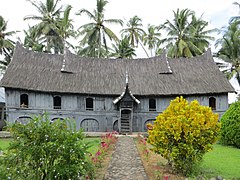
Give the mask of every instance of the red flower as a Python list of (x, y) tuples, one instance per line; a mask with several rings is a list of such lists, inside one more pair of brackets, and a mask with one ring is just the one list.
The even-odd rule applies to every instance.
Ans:
[(100, 150), (98, 150), (96, 154), (96, 156), (100, 156), (101, 154)]

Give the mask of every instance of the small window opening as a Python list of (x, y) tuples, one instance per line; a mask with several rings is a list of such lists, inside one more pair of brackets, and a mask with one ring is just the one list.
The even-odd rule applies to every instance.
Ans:
[(23, 108), (28, 108), (29, 103), (28, 99), (28, 95), (26, 94), (21, 94), (20, 97), (20, 107)]
[(86, 110), (91, 111), (93, 111), (93, 98), (86, 98)]
[(61, 109), (61, 97), (59, 96), (54, 96), (53, 99), (53, 105), (54, 109)]
[(154, 99), (149, 99), (149, 111), (156, 111), (156, 100)]
[(212, 109), (212, 110), (216, 110), (216, 98), (212, 97), (210, 97), (209, 100), (209, 107), (213, 108)]

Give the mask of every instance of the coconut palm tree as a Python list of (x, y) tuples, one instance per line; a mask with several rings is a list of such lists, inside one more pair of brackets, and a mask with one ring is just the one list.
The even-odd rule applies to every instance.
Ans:
[(129, 42), (129, 38), (125, 37), (123, 39), (119, 41), (120, 42), (116, 44), (118, 45), (113, 44), (113, 50), (114, 52), (112, 54), (113, 57), (125, 59), (132, 59), (134, 55), (135, 56), (136, 56), (135, 51), (135, 50), (131, 45)]
[(37, 32), (35, 28), (36, 28), (35, 26), (31, 27), (29, 26), (28, 30), (24, 30), (25, 37), (24, 38), (24, 46), (29, 48), (34, 51), (43, 52), (45, 47), (44, 44), (41, 43), (38, 36)]
[(53, 29), (56, 33), (57, 35), (55, 39), (54, 40), (55, 44), (54, 49), (58, 54), (58, 52), (63, 53), (65, 45), (66, 46), (69, 48), (69, 47), (73, 49), (74, 49), (74, 46), (66, 39), (73, 37), (75, 37), (75, 33), (74, 28), (72, 22), (73, 22), (72, 19), (69, 18), (70, 12), (72, 8), (69, 4), (64, 11), (63, 13), (63, 17), (56, 19), (56, 21), (53, 25)]
[(9, 51), (14, 49), (14, 42), (10, 39), (8, 38), (10, 37), (16, 33), (17, 32), (13, 31), (6, 32), (7, 28), (7, 23), (1, 15), (0, 17), (0, 55), (9, 55)]
[(6, 53), (4, 59), (0, 60), (0, 72), (3, 73), (4, 73), (6, 69), (11, 61), (13, 54), (14, 50), (13, 49), (9, 49), (7, 55)]
[[(76, 47), (76, 54), (82, 57), (107, 57), (109, 56), (109, 52), (108, 51), (107, 52), (105, 48), (101, 47), (100, 48), (102, 49), (97, 49), (99, 48), (99, 44), (97, 42), (94, 44), (86, 45), (85, 47), (79, 46)], [(108, 49), (109, 51), (109, 46)]]
[(168, 20), (162, 25), (161, 24), (160, 28), (166, 30), (167, 34), (167, 38), (162, 39), (165, 44), (166, 42), (166, 47), (168, 50), (168, 56), (173, 57), (190, 57), (202, 54), (205, 51), (209, 44), (209, 40), (210, 40), (214, 39), (212, 37), (207, 35), (210, 33), (215, 30), (210, 30), (206, 31), (205, 28), (207, 27), (208, 23), (200, 18), (196, 18), (194, 12), (188, 9), (185, 9), (181, 10), (177, 9), (177, 12), (173, 11), (174, 15), (174, 19), (172, 21)]
[(159, 30), (156, 26), (152, 25), (149, 24), (148, 26), (148, 30), (146, 34), (143, 37), (144, 46), (145, 45), (147, 45), (149, 50), (150, 50), (151, 54), (152, 57), (153, 55), (153, 51), (155, 52), (154, 55), (156, 55), (156, 51), (159, 45), (161, 40), (160, 41), (161, 33), (160, 34)]
[(81, 41), (80, 46), (88, 46), (92, 48), (97, 48), (95, 52), (97, 51), (97, 57), (103, 57), (103, 53), (101, 53), (105, 51), (101, 49), (105, 49), (106, 52), (108, 52), (107, 40), (107, 36), (110, 40), (115, 40), (113, 41), (118, 42), (119, 41), (117, 36), (116, 35), (110, 28), (105, 25), (108, 24), (115, 24), (122, 25), (122, 20), (118, 19), (105, 19), (104, 13), (106, 4), (109, 2), (105, 0), (97, 0), (97, 3), (96, 8), (93, 12), (93, 13), (87, 10), (88, 9), (80, 9), (76, 15), (80, 15), (84, 14), (88, 16), (92, 21), (92, 22), (82, 25), (79, 29), (80, 33), (78, 34), (84, 36), (82, 40)]
[(135, 15), (134, 17), (130, 18), (130, 19), (127, 23), (127, 28), (121, 30), (122, 37), (123, 36), (127, 36), (129, 39), (130, 43), (134, 48), (138, 47), (138, 44), (140, 44), (142, 48), (145, 52), (148, 57), (150, 57), (149, 56), (146, 50), (141, 42), (143, 37), (146, 33), (145, 32), (142, 28), (143, 27), (142, 23), (142, 19)]
[(190, 43), (192, 43), (189, 36), (189, 31), (188, 33), (189, 27), (188, 28), (189, 23), (188, 20), (189, 18), (194, 12), (188, 9), (184, 9), (180, 11), (178, 8), (177, 11), (173, 11), (174, 15), (174, 17), (173, 21), (168, 20), (159, 28), (166, 30), (167, 34), (167, 38), (163, 39), (163, 42), (167, 43), (166, 48), (167, 46), (168, 51), (168, 55), (171, 57), (190, 57), (192, 56), (191, 49), (190, 51), (191, 46)]
[(51, 49), (55, 47), (56, 39), (58, 34), (57, 33), (55, 29), (56, 24), (55, 24), (60, 15), (62, 11), (62, 6), (58, 7), (59, 0), (46, 0), (44, 4), (42, 1), (37, 2), (32, 0), (26, 0), (28, 1), (37, 9), (40, 15), (29, 15), (24, 18), (24, 20), (30, 20), (28, 19), (40, 21), (39, 22), (39, 23), (34, 26), (34, 29), (37, 36), (41, 39), (41, 43), (44, 43), (46, 47), (46, 51), (51, 52)]
[(199, 54), (194, 51), (192, 51), (193, 56), (199, 55), (207, 50), (207, 47), (208, 49), (210, 45), (210, 41), (213, 41), (215, 38), (212, 36), (209, 35), (212, 33), (217, 32), (217, 29), (208, 29), (208, 22), (203, 20), (202, 21), (202, 17), (198, 18), (197, 18), (194, 13), (192, 16), (192, 19), (189, 25), (189, 33), (192, 39), (192, 43), (202, 52)]
[(216, 46), (221, 46), (220, 50), (216, 53), (216, 56), (228, 63), (231, 65), (224, 70), (223, 72), (225, 73), (228, 79), (230, 79), (235, 76), (238, 81), (238, 82), (240, 86), (240, 29), (238, 23), (239, 22), (234, 22), (230, 23), (222, 38), (218, 40), (217, 41)]
[(137, 47), (139, 42), (140, 40), (141, 42), (141, 38), (145, 33), (145, 31), (141, 28), (143, 27), (142, 23), (142, 19), (135, 15), (135, 16), (128, 21), (126, 25), (127, 25), (127, 28), (121, 30), (122, 35), (126, 35), (130, 40), (130, 42), (133, 47)]
[(16, 31), (7, 31), (7, 23), (1, 15), (0, 18), (0, 58), (4, 58), (1, 60), (0, 61), (0, 69), (4, 71), (10, 62), (12, 58), (14, 47), (15, 42), (10, 39), (10, 37), (16, 33)]

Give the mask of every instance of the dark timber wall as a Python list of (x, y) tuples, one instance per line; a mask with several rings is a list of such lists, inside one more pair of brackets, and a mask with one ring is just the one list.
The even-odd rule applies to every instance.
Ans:
[[(113, 100), (117, 97), (113, 96), (102, 96), (66, 94), (49, 93), (30, 91), (24, 91), (13, 89), (6, 89), (6, 99), (7, 117), (7, 121), (12, 122), (12, 123), (17, 121), (24, 122), (28, 118), (48, 111), (51, 120), (54, 120), (58, 118), (72, 118), (76, 120), (76, 125), (78, 129), (82, 127), (86, 131), (95, 131), (102, 132), (118, 130), (118, 121), (120, 117), (120, 112), (117, 106), (113, 104)], [(157, 115), (163, 111), (176, 96), (148, 97), (137, 97), (140, 102), (140, 104), (134, 106), (133, 112), (132, 127), (132, 132), (139, 132), (146, 131), (146, 123), (150, 122), (155, 119)], [(216, 108), (215, 112), (221, 116), (228, 108), (228, 101), (227, 94), (208, 95), (188, 96), (185, 98), (190, 101), (197, 99), (202, 105), (209, 106), (209, 97), (214, 97), (216, 100)], [(28, 108), (22, 107), (21, 108), (20, 99), (21, 94), (28, 94)], [(57, 95), (61, 97), (61, 109), (54, 109), (53, 102), (53, 97)], [(149, 111), (149, 98), (153, 98), (156, 99), (156, 111)], [(86, 98), (90, 98), (93, 98), (93, 111), (86, 110)]]

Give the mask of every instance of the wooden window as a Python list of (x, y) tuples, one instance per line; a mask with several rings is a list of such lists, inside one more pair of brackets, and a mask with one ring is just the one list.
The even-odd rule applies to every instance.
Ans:
[(149, 99), (149, 111), (156, 111), (156, 99)]
[(86, 98), (86, 110), (91, 111), (93, 111), (93, 98)]
[(56, 109), (61, 109), (61, 97), (59, 96), (54, 96), (53, 99), (53, 108)]
[(209, 107), (213, 108), (212, 109), (212, 110), (216, 110), (216, 98), (212, 97), (210, 97), (209, 100)]
[(29, 104), (28, 95), (26, 94), (21, 94), (20, 97), (20, 107), (23, 108), (28, 108)]

